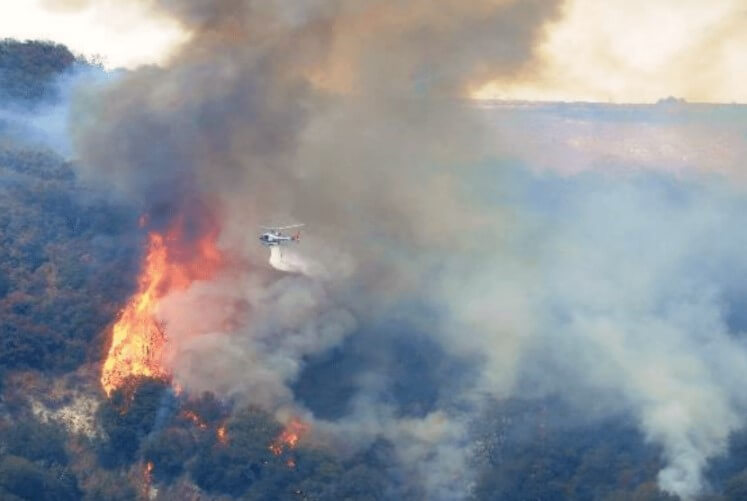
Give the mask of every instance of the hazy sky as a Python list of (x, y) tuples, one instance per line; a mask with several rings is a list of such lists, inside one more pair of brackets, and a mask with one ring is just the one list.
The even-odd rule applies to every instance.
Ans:
[(172, 50), (188, 37), (178, 25), (166, 18), (156, 17), (145, 8), (141, 2), (129, 0), (115, 0), (95, 1), (85, 0), (67, 1), (64, 8), (55, 0), (1, 0), (0, 5), (0, 37), (5, 38), (53, 40), (64, 44), (77, 53), (103, 56), (106, 67), (134, 67), (141, 64), (158, 63), (164, 60)]
[[(743, 0), (567, 0), (561, 16), (545, 27), (545, 39), (539, 46), (536, 60), (523, 69), (519, 77), (475, 84), (468, 92), (472, 97), (508, 99), (649, 102), (671, 95), (694, 101), (725, 102), (747, 102), (747, 88), (743, 84), (747, 75), (747, 7)], [(0, 36), (24, 39), (48, 39), (64, 43), (78, 53), (103, 55), (106, 66), (113, 67), (163, 62), (174, 48), (190, 36), (169, 19), (156, 17), (138, 2), (126, 0), (4, 0), (0, 4)]]
[(518, 80), (489, 84), (476, 91), (482, 97), (552, 100), (582, 100), (628, 102), (649, 102), (671, 95), (693, 101), (726, 102), (747, 102), (747, 89), (743, 84), (747, 75), (747, 4), (742, 0), (607, 0), (567, 0), (562, 17), (546, 28), (546, 38), (539, 48), (539, 61)]

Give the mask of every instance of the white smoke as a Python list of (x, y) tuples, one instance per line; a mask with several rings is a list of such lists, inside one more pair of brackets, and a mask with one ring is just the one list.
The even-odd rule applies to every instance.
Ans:
[(79, 65), (57, 77), (53, 85), (55, 98), (42, 101), (31, 110), (12, 101), (0, 101), (0, 125), (6, 122), (13, 126), (5, 131), (17, 143), (48, 148), (65, 157), (70, 157), (73, 152), (69, 126), (74, 117), (71, 104), (79, 93), (90, 92), (97, 88), (114, 83), (122, 72), (108, 72), (96, 67)]
[[(178, 383), (191, 392), (213, 391), (219, 395), (275, 411), (294, 405), (292, 391), (288, 388), (301, 371), (305, 357), (328, 350), (340, 343), (356, 326), (355, 318), (334, 296), (329, 284), (313, 276), (296, 271), (280, 277), (253, 272), (235, 274), (235, 271), (207, 282), (195, 282), (189, 289), (172, 293), (160, 301), (157, 316), (165, 322), (169, 338), (169, 350), (166, 362)], [(293, 270), (310, 269), (300, 265)]]
[[(676, 176), (696, 169), (729, 170), (744, 157), (743, 114), (723, 120), (716, 129), (719, 141), (711, 140), (716, 120), (654, 112), (641, 128), (631, 112), (604, 118), (598, 109), (571, 114), (560, 110), (549, 123), (543, 120), (553, 109), (498, 117), (486, 128), (476, 111), (439, 97), (453, 97), (475, 80), (498, 74), (507, 77), (530, 61), (545, 24), (563, 2), (445, 2), (445, 9), (431, 3), (317, 1), (308, 9), (282, 8), (298, 2), (155, 2), (195, 32), (191, 41), (168, 69), (142, 68), (105, 93), (94, 93), (76, 116), (76, 149), (82, 173), (98, 183), (107, 182), (148, 207), (179, 209), (202, 204), (228, 207), (220, 224), (229, 249), (251, 268), (166, 298), (159, 313), (168, 324), (174, 377), (192, 391), (210, 390), (272, 409), (293, 405), (292, 385), (309, 357), (332, 349), (370, 320), (399, 313), (416, 300), (441, 315), (409, 314), (450, 355), (474, 361), (476, 376), (463, 397), (471, 403), (514, 395), (522, 376), (531, 372), (544, 391), (588, 402), (597, 389), (638, 418), (644, 435), (663, 448), (667, 465), (659, 477), (661, 487), (687, 497), (703, 488), (702, 466), (723, 448), (729, 433), (743, 425), (746, 349), (724, 320), (729, 282), (743, 270), (743, 209), (741, 192), (724, 193), (705, 176), (688, 180)], [(409, 421), (385, 406), (374, 374), (370, 384), (360, 384), (354, 400), (364, 402), (338, 424), (361, 430), (369, 422), (371, 434), (393, 439), (404, 463), (433, 466), (418, 473), (432, 498), (468, 496), (468, 488), (450, 483), (455, 471), (463, 471), (469, 447), (462, 432), (469, 417), (460, 415), (442, 425), (440, 400), (425, 418)], [(271, 250), (270, 265), (281, 274), (267, 270), (265, 251), (245, 243), (246, 220), (280, 208), (309, 223), (335, 248), (305, 247), (297, 252)], [(645, 176), (639, 186), (625, 186), (625, 176), (655, 165), (673, 186), (645, 196), (661, 179)], [(582, 172), (605, 168), (608, 183), (591, 182)], [(710, 189), (694, 199), (687, 183), (708, 185)], [(574, 378), (554, 378), (547, 367), (561, 367)], [(440, 373), (439, 385), (467, 376)], [(511, 176), (530, 178), (529, 194)], [(668, 128), (677, 119), (694, 126)], [(533, 175), (547, 168), (565, 173)]]
[[(725, 318), (732, 301), (740, 302), (738, 278), (747, 271), (742, 255), (747, 236), (740, 228), (745, 202), (741, 189), (725, 188), (718, 179), (695, 173), (677, 177), (659, 173), (534, 174), (525, 169), (501, 167), (495, 171), (462, 170), (471, 198), (465, 202), (450, 190), (421, 192), (426, 179), (401, 181), (418, 196), (395, 198), (383, 209), (368, 199), (369, 218), (396, 206), (422, 224), (397, 234), (404, 221), (320, 227), (328, 238), (283, 248), (270, 250), (270, 265), (283, 273), (264, 278), (258, 271), (197, 286), (175, 301), (171, 313), (164, 312), (177, 352), (175, 374), (192, 391), (210, 390), (272, 409), (300, 407), (290, 387), (300, 375), (307, 357), (330, 350), (393, 303), (416, 297), (443, 314), (432, 324), (418, 312), (411, 317), (450, 355), (475, 361), (476, 377), (459, 397), (470, 404), (464, 413), (448, 413), (442, 401), (424, 417), (401, 416), (385, 398), (387, 381), (372, 371), (359, 380), (351, 411), (333, 423), (314, 422), (314, 429), (329, 430), (350, 447), (364, 447), (380, 436), (395, 442), (402, 469), (434, 499), (456, 499), (469, 495), (470, 484), (468, 424), (479, 416), (480, 402), (518, 394), (520, 380), (529, 373), (539, 385), (534, 394), (562, 395), (584, 406), (622, 408), (638, 420), (643, 436), (662, 448), (665, 466), (657, 477), (661, 488), (688, 500), (704, 489), (703, 471), (709, 460), (724, 451), (730, 433), (742, 427), (746, 402), (740, 384), (747, 376), (747, 350)], [(231, 330), (220, 327), (228, 321), (224, 306), (209, 299), (229, 295), (228, 304), (243, 304)], [(204, 318), (219, 314), (201, 338), (190, 335), (201, 322), (186, 311)], [(453, 226), (479, 224), (467, 240), (452, 232)], [(355, 266), (347, 253), (330, 247), (330, 241), (339, 246), (353, 243)], [(265, 252), (253, 239), (246, 253)], [(602, 393), (615, 402), (589, 401)], [(235, 211), (243, 229), (245, 211)], [(565, 373), (562, 379), (551, 372), (559, 366)], [(382, 238), (382, 228), (395, 228)], [(350, 294), (358, 286), (366, 290)]]
[[(459, 349), (483, 354), (485, 362), (482, 383), (498, 397), (519, 391), (511, 383), (526, 374), (545, 387), (539, 391), (580, 399), (584, 406), (600, 407), (595, 395), (606, 395), (617, 402), (602, 403), (610, 408), (620, 405), (637, 418), (646, 439), (662, 447), (666, 466), (658, 475), (660, 488), (690, 500), (706, 487), (702, 472), (710, 459), (726, 451), (729, 435), (744, 426), (745, 399), (740, 381), (747, 377), (747, 350), (741, 332), (744, 326), (729, 325), (728, 316), (743, 305), (744, 250), (747, 238), (740, 219), (747, 201), (741, 188), (726, 187), (720, 179), (699, 174), (678, 178), (649, 173), (611, 174), (607, 172), (569, 177), (551, 174), (528, 178), (528, 187), (515, 186), (513, 207), (526, 226), (512, 235), (510, 243), (501, 247), (502, 255), (482, 260), (479, 267), (456, 269), (445, 276), (457, 277), (472, 290), (460, 291), (452, 281), (444, 283), (444, 300), (463, 329), (473, 328), (475, 336), (446, 336)], [(555, 376), (553, 367), (562, 367), (564, 378)]]

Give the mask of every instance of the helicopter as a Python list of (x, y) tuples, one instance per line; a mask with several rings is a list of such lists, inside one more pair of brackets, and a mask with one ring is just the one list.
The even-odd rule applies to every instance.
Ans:
[(261, 226), (261, 228), (266, 231), (259, 236), (259, 239), (262, 244), (269, 247), (279, 246), (294, 242), (300, 241), (300, 231), (298, 231), (292, 235), (286, 235), (281, 231), (303, 227), (305, 224), (296, 224), (294, 225), (273, 227)]

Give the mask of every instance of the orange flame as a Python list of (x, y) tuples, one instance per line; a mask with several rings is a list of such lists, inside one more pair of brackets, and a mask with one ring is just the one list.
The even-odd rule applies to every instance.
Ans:
[(143, 478), (146, 494), (149, 489), (152, 482), (152, 473), (154, 466), (153, 461), (148, 461), (144, 467), (143, 472)]
[(228, 442), (228, 438), (227, 433), (226, 426), (225, 424), (216, 429), (216, 435), (219, 443), (226, 445)]
[(194, 412), (190, 410), (183, 411), (183, 416), (191, 421), (194, 425), (203, 430), (207, 429), (207, 424), (203, 421), (201, 417)]
[(269, 450), (276, 456), (281, 455), (285, 450), (295, 448), (301, 438), (309, 432), (310, 426), (299, 419), (294, 418), (287, 424), (285, 428), (269, 446)]
[(222, 261), (221, 251), (215, 245), (218, 231), (211, 231), (196, 243), (193, 248), (180, 248), (183, 238), (182, 221), (178, 222), (165, 236), (153, 231), (149, 235), (147, 252), (138, 281), (138, 289), (126, 305), (112, 329), (112, 340), (108, 355), (102, 367), (101, 383), (108, 396), (114, 390), (122, 386), (129, 377), (141, 376), (167, 380), (169, 375), (163, 366), (162, 361), (167, 341), (164, 324), (158, 321), (155, 316), (159, 300), (171, 292), (188, 288), (193, 281), (207, 279), (214, 275)]

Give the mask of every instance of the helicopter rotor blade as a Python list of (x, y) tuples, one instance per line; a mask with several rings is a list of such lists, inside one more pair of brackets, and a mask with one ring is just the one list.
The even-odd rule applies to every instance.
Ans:
[(294, 224), (296, 225), (282, 226), (260, 226), (261, 229), (270, 230), (275, 230), (277, 231), (290, 229), (299, 228), (304, 226), (304, 224)]

